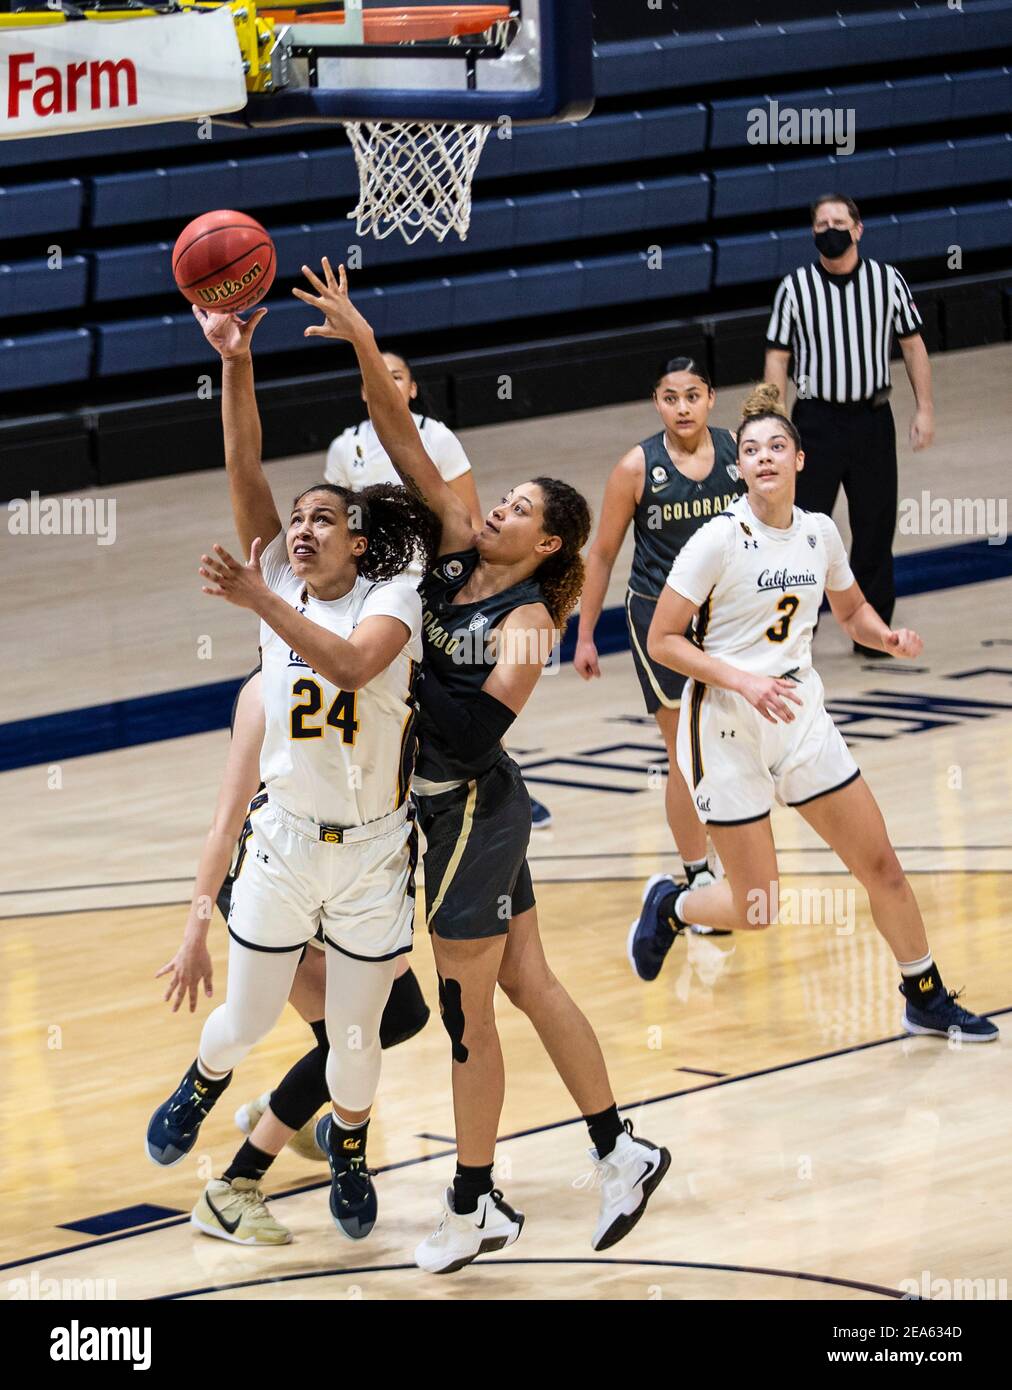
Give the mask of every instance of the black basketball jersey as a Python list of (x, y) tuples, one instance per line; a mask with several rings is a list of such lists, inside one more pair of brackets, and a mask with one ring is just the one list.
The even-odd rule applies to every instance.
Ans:
[(642, 443), (645, 459), (644, 487), (634, 514), (634, 551), (629, 586), (633, 592), (649, 598), (659, 597), (676, 557), (689, 538), (705, 523), (722, 512), (746, 490), (738, 469), (736, 444), (729, 430), (709, 428), (714, 448), (714, 464), (708, 476), (698, 482), (688, 478), (678, 470), (666, 449), (663, 430)]
[[(496, 663), (492, 633), (515, 608), (545, 600), (537, 580), (531, 577), (487, 598), (457, 605), (452, 600), (474, 572), (480, 557), (476, 549), (440, 556), (419, 587), (423, 610), (422, 630), (423, 652), (422, 672), (431, 669), (449, 694), (459, 700), (478, 695)], [(421, 708), (419, 720), (420, 743), (416, 775), (433, 782), (470, 779), (487, 770), (501, 756), (498, 749), (491, 750), (479, 767), (463, 761)]]

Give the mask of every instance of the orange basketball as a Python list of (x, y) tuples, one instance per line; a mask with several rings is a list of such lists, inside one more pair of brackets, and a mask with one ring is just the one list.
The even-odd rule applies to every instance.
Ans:
[(211, 312), (228, 313), (247, 309), (257, 304), (267, 293), (274, 279), (276, 268), (275, 248), (266, 230), (254, 219), (243, 213), (229, 210), (219, 210), (198, 216), (183, 229), (174, 246), (172, 257), (173, 274), (179, 290), (192, 303)]

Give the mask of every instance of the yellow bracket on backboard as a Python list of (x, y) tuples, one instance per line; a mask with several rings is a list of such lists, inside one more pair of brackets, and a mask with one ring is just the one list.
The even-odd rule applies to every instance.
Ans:
[[(275, 26), (275, 20), (259, 18), (254, 0), (231, 0), (225, 7), (232, 11), (237, 37), (244, 63), (247, 90), (252, 93), (273, 91), (271, 60)], [(36, 28), (67, 23), (67, 17), (62, 11), (47, 10), (21, 13), (0, 13), (0, 30)], [(87, 21), (114, 22), (156, 16), (162, 13), (153, 9), (105, 10), (98, 11), (84, 9), (84, 16)], [(181, 10), (217, 10), (224, 6), (205, 0), (179, 0)]]

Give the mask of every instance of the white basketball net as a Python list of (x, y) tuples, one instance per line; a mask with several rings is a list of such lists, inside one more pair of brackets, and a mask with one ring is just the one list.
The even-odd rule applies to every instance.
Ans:
[(360, 182), (360, 199), (349, 215), (356, 219), (356, 233), (381, 239), (398, 230), (409, 245), (429, 230), (441, 243), (451, 230), (465, 240), (470, 225), (472, 181), (491, 127), (487, 124), (381, 121), (344, 121), (355, 156)]

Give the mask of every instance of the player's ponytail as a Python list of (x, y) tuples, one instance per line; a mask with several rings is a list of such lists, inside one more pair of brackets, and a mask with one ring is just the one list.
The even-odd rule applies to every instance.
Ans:
[(295, 499), (296, 504), (310, 492), (327, 492), (342, 498), (348, 519), (349, 531), (365, 536), (368, 542), (367, 550), (357, 558), (358, 573), (370, 580), (387, 580), (397, 577), (416, 558), (428, 570), (436, 552), (439, 530), (438, 520), (418, 497), (406, 488), (395, 484), (377, 484), (355, 492), (343, 486), (325, 483), (307, 489)]
[(751, 422), (763, 419), (775, 419), (781, 423), (797, 449), (801, 449), (801, 437), (795, 425), (785, 414), (778, 386), (768, 381), (755, 384), (742, 404), (742, 421), (738, 431), (739, 453), (744, 429)]
[(550, 535), (558, 535), (562, 541), (561, 547), (542, 562), (536, 573), (548, 610), (561, 636), (565, 629), (568, 618), (578, 603), (584, 580), (584, 563), (580, 552), (589, 538), (591, 529), (591, 514), (586, 500), (580, 492), (564, 481), (546, 477), (537, 477), (531, 480), (541, 491), (544, 498), (544, 531)]

